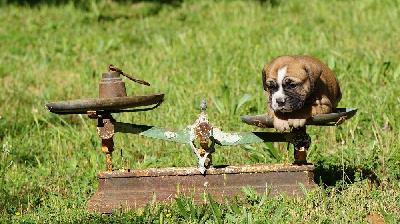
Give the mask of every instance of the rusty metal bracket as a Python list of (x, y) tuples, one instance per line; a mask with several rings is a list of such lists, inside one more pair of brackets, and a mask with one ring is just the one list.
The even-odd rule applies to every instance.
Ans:
[[(201, 112), (196, 120), (193, 125), (188, 126), (190, 134), (190, 145), (196, 155), (198, 159), (198, 169), (200, 173), (204, 174), (206, 170), (212, 166), (212, 157), (211, 153), (215, 152), (215, 140), (213, 136), (213, 128), (208, 119), (208, 115), (206, 113), (206, 108), (207, 108), (205, 99), (201, 99), (200, 108)], [(198, 139), (200, 147), (199, 149), (195, 144), (195, 140)]]
[(100, 138), (104, 139), (108, 139), (112, 138), (115, 132), (114, 127), (113, 121), (115, 121), (109, 113), (107, 117), (108, 118), (98, 118), (98, 121), (97, 132)]
[(335, 126), (341, 125), (344, 121), (348, 119), (348, 116), (344, 115), (342, 116), (335, 122)]
[(300, 128), (294, 129), (290, 132), (295, 133), (295, 137), (290, 141), (294, 146), (294, 160), (295, 158), (294, 164), (303, 165), (303, 164), (307, 164), (306, 153), (306, 152), (310, 146), (311, 142), (311, 138), (306, 132), (306, 128), (305, 126)]
[(113, 137), (115, 132), (114, 130), (114, 126), (112, 122), (115, 121), (111, 114), (105, 114), (107, 115), (100, 116), (98, 119), (97, 133), (102, 140), (102, 152), (106, 154), (106, 169), (107, 171), (111, 171), (113, 170), (112, 159), (112, 153), (114, 150), (114, 146)]

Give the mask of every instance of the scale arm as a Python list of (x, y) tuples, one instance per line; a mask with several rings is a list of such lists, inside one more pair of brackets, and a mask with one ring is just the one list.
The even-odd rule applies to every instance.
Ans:
[(143, 125), (132, 124), (120, 122), (113, 122), (115, 132), (126, 133), (136, 134), (144, 136), (163, 140), (176, 142), (179, 143), (186, 144), (190, 142), (190, 135), (189, 131), (185, 130), (172, 130), (158, 127)]
[(295, 137), (296, 133), (290, 133), (268, 132), (223, 132), (218, 129), (214, 129), (213, 137), (215, 138), (217, 144), (224, 146), (234, 145), (249, 144), (253, 143), (274, 142), (289, 142)]
[[(213, 136), (216, 141), (216, 144), (223, 146), (236, 145), (256, 143), (269, 142), (288, 142), (295, 137), (295, 133), (263, 132), (224, 132), (219, 129), (214, 127), (213, 130)], [(169, 141), (185, 144), (190, 143), (190, 134), (188, 130), (173, 130), (165, 128), (143, 125), (132, 124), (120, 122), (113, 122), (115, 132), (136, 134), (148, 137)]]

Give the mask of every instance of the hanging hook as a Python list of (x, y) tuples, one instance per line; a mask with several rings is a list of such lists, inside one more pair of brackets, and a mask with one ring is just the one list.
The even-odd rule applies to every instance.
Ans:
[(146, 81), (139, 79), (133, 77), (125, 73), (120, 69), (116, 67), (111, 64), (109, 64), (108, 67), (108, 72), (112, 71), (117, 72), (122, 75), (133, 81), (138, 83), (141, 84), (149, 86), (151, 85)]

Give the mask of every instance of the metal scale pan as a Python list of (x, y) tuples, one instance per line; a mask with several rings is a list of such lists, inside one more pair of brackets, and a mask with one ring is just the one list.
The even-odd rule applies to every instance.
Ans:
[(125, 109), (145, 106), (156, 105), (163, 101), (164, 97), (164, 94), (152, 94), (150, 95), (145, 95), (126, 97), (97, 98), (79, 99), (75, 100), (63, 101), (47, 103), (45, 106), (50, 112), (57, 114), (86, 114), (90, 111), (102, 111), (111, 113), (124, 112), (132, 112)]
[[(348, 119), (352, 118), (357, 112), (357, 108), (336, 108), (334, 112), (327, 114), (317, 114), (310, 118), (306, 121), (306, 125), (325, 126), (329, 126), (338, 125)], [(256, 126), (264, 128), (273, 128), (273, 118), (265, 114), (260, 115), (249, 115), (241, 116), (242, 121), (247, 124)]]

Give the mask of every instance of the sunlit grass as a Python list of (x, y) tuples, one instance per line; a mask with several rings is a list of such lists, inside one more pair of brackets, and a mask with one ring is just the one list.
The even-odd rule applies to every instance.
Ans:
[[(400, 80), (399, 29), (399, 1), (307, 1), (255, 1), (177, 1), (163, 4), (156, 1), (127, 2), (109, 1), (89, 1), (81, 3), (24, 5), (3, 4), (0, 8), (0, 132), (0, 167), (1, 219), (44, 223), (48, 221), (71, 222), (111, 221), (117, 219), (144, 222), (154, 220), (172, 223), (185, 219), (195, 223), (209, 219), (215, 222), (220, 220), (246, 222), (361, 222), (369, 212), (377, 212), (388, 221), (399, 222), (400, 158), (399, 105), (398, 84)], [(199, 112), (200, 98), (206, 98), (208, 106), (207, 113), (212, 124), (226, 130), (248, 131), (261, 130), (242, 124), (238, 115), (265, 113), (265, 97), (261, 81), (261, 69), (270, 59), (283, 54), (309, 54), (321, 59), (337, 74), (343, 88), (343, 98), (339, 107), (358, 107), (357, 115), (339, 127), (310, 127), (309, 132), (314, 142), (309, 151), (309, 161), (316, 165), (317, 183), (320, 178), (327, 188), (309, 192), (304, 200), (285, 197), (270, 198), (253, 195), (253, 202), (246, 201), (198, 206), (183, 198), (181, 202), (164, 205), (152, 205), (147, 209), (106, 217), (86, 212), (86, 203), (97, 187), (95, 172), (106, 167), (96, 130), (96, 122), (84, 116), (72, 115), (59, 116), (49, 113), (44, 107), (45, 102), (94, 97), (98, 96), (98, 83), (109, 62), (121, 68), (129, 74), (151, 82), (150, 88), (126, 80), (128, 95), (159, 93), (165, 93), (165, 103), (154, 111), (115, 115), (118, 121), (181, 129), (194, 122)], [(129, 159), (131, 167), (195, 166), (196, 162), (188, 146), (131, 135), (115, 134), (116, 149), (124, 148), (124, 158)], [(279, 144), (254, 144), (247, 147), (218, 147), (214, 159), (215, 164), (239, 164), (263, 162), (282, 162), (286, 147)], [(119, 168), (119, 153), (114, 153), (115, 165)], [(226, 215), (213, 215), (212, 210)]]

